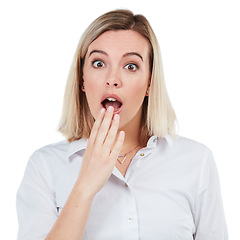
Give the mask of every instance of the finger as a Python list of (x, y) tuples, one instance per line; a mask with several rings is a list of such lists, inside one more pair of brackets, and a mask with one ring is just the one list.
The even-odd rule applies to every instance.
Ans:
[(103, 120), (100, 127), (99, 128), (98, 134), (96, 138), (96, 145), (101, 146), (102, 146), (103, 143), (107, 135), (112, 122), (113, 113), (114, 109), (112, 106), (109, 106), (106, 112)]
[(118, 136), (118, 138), (112, 150), (110, 155), (110, 159), (113, 163), (115, 166), (118, 156), (119, 155), (122, 148), (125, 136), (125, 132), (123, 131), (121, 131)]
[(120, 120), (120, 116), (117, 114), (115, 114), (113, 119), (112, 122), (111, 126), (104, 142), (104, 146), (102, 146), (110, 151), (111, 150), (116, 138), (117, 133), (119, 125)]
[(104, 117), (105, 113), (105, 108), (102, 108), (99, 113), (99, 114), (94, 123), (90, 134), (89, 141), (88, 141), (89, 143), (93, 142), (94, 143), (99, 130), (99, 126), (100, 127)]

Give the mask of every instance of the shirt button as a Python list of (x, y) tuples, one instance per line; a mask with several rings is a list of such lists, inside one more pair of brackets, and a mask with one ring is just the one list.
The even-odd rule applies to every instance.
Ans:
[(125, 187), (128, 187), (128, 185), (129, 184), (125, 183)]
[(128, 220), (129, 223), (132, 223), (133, 221), (134, 220), (130, 217)]
[(144, 153), (141, 153), (140, 156), (143, 157), (144, 155)]

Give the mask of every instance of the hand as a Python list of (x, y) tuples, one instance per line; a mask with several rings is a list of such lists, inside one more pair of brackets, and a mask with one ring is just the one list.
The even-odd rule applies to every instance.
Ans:
[(125, 134), (122, 130), (117, 137), (118, 128), (119, 126), (120, 116), (116, 113), (113, 118), (113, 107), (109, 106), (107, 112), (103, 107), (93, 126), (85, 153), (83, 158), (82, 165), (80, 171), (78, 180), (82, 191), (89, 196), (94, 197), (97, 192), (100, 191), (109, 178), (116, 163), (117, 159), (122, 147), (124, 140)]

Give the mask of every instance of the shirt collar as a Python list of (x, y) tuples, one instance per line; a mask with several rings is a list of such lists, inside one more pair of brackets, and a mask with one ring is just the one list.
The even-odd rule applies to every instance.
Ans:
[(165, 138), (168, 144), (171, 149), (173, 148), (175, 138), (169, 135), (168, 134)]
[[(68, 148), (66, 156), (66, 160), (67, 160), (74, 154), (82, 150), (84, 150), (86, 149), (88, 140), (84, 139), (79, 139), (81, 140), (77, 140), (70, 143)], [(147, 148), (156, 148), (157, 144), (160, 143), (160, 139), (165, 139), (170, 148), (172, 148), (174, 143), (174, 139), (169, 135), (164, 136), (166, 137), (160, 137), (154, 136), (150, 137), (150, 138), (147, 143)]]
[(173, 137), (169, 136), (171, 135), (166, 135), (165, 137), (161, 137), (153, 136), (149, 138), (151, 139), (149, 139), (147, 144), (147, 148), (156, 148), (157, 145), (161, 143), (162, 140), (165, 140), (170, 148), (172, 148), (174, 143), (174, 141)]
[(70, 160), (68, 159), (74, 154), (82, 150), (85, 150), (87, 145), (87, 140), (85, 139), (80, 139), (75, 141), (74, 141), (70, 143), (66, 154), (66, 160)]

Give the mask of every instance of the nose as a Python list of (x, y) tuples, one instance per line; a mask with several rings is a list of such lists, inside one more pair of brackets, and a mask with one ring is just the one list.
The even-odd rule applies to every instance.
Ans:
[(111, 86), (118, 88), (121, 87), (122, 83), (120, 78), (120, 74), (118, 70), (116, 69), (109, 69), (108, 75), (106, 81), (106, 85), (110, 87)]

